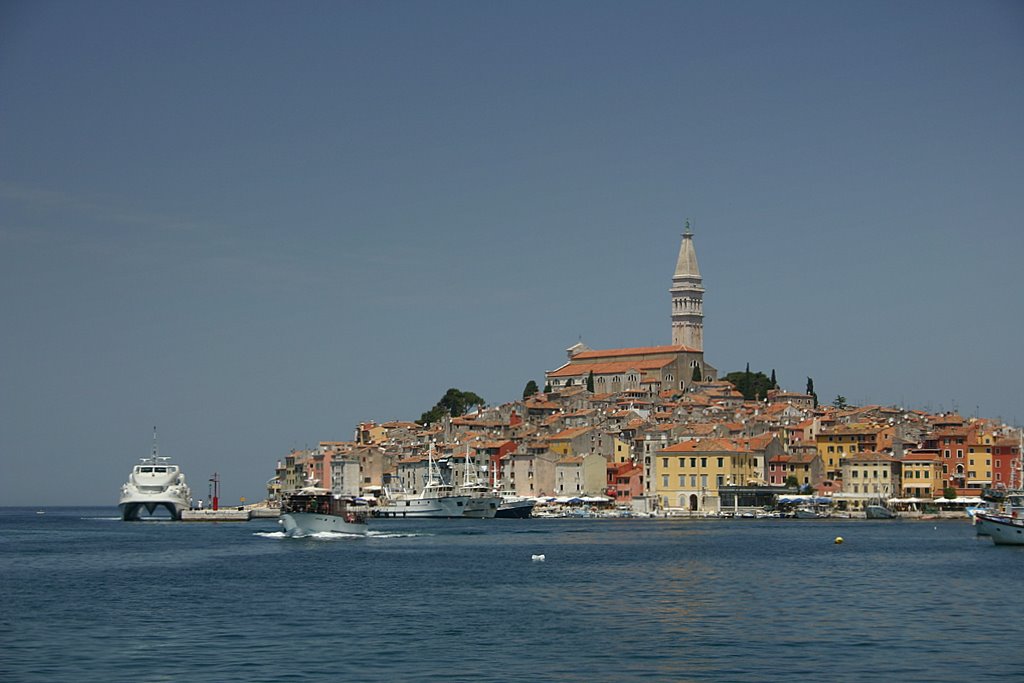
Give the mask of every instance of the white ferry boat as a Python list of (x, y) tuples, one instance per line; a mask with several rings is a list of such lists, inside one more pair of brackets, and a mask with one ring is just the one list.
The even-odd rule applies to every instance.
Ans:
[(191, 491), (179, 466), (168, 462), (171, 458), (159, 456), (156, 441), (156, 434), (154, 428), (154, 442), (152, 456), (141, 459), (140, 464), (135, 465), (127, 481), (122, 487), (119, 503), (122, 521), (131, 521), (140, 519), (144, 509), (148, 515), (153, 515), (158, 508), (164, 508), (170, 515), (171, 519), (180, 520), (182, 511), (189, 509)]

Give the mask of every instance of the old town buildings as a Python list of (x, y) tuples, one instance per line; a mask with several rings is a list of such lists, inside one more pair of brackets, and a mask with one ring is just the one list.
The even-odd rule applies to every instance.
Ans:
[(841, 508), (857, 511), (873, 500), (898, 498), (927, 503), (944, 496), (979, 495), (984, 489), (1021, 487), (1021, 431), (995, 421), (947, 413), (934, 414), (888, 406), (819, 406), (814, 396), (775, 388), (758, 400), (748, 400), (731, 384), (717, 379), (717, 370), (705, 360), (703, 344), (703, 287), (690, 229), (686, 226), (671, 286), (671, 345), (594, 350), (580, 343), (568, 349), (568, 362), (545, 374), (544, 392), (429, 424), (410, 422), (366, 422), (356, 426), (352, 441), (323, 441), (315, 448), (288, 453), (280, 462), (267, 490), (271, 497), (313, 482), (343, 495), (379, 496), (395, 490), (418, 492), (426, 479), (428, 451), (449, 482), (469, 465), (494, 488), (536, 498), (591, 497), (644, 512), (705, 515), (729, 508), (760, 505), (779, 492), (813, 492), (830, 497)]

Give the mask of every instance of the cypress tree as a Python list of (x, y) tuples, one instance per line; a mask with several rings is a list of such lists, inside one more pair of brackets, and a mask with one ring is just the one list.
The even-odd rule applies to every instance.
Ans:
[(524, 388), (522, 396), (524, 399), (535, 394), (539, 392), (538, 386), (535, 381), (530, 379)]

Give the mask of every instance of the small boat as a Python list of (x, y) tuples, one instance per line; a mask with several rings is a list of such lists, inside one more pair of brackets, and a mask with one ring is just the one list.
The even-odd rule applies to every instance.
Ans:
[(866, 519), (895, 519), (899, 517), (899, 514), (879, 501), (865, 505)]
[(1012, 516), (994, 515), (978, 512), (975, 517), (984, 526), (996, 545), (1024, 545), (1024, 519)]
[(832, 515), (830, 509), (825, 505), (814, 504), (812, 505), (805, 505), (797, 507), (793, 512), (793, 517), (799, 519), (819, 519), (828, 518)]
[(288, 536), (299, 536), (323, 532), (330, 532), (366, 535), (368, 527), (364, 506), (358, 506), (352, 500), (338, 496), (327, 489), (309, 486), (292, 493), (283, 500), (279, 522)]
[(172, 520), (180, 520), (182, 511), (189, 509), (191, 493), (179, 466), (167, 463), (171, 458), (159, 455), (156, 438), (156, 430), (154, 427), (154, 439), (152, 455), (148, 458), (139, 459), (141, 464), (135, 465), (127, 481), (122, 487), (119, 503), (122, 521), (140, 520), (143, 509), (152, 516), (158, 508), (167, 510)]

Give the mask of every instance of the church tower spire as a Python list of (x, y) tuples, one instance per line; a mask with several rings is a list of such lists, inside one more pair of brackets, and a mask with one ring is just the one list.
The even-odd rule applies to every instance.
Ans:
[(670, 291), (672, 302), (672, 344), (685, 346), (698, 351), (703, 351), (703, 296), (704, 290), (693, 243), (693, 232), (687, 219)]

